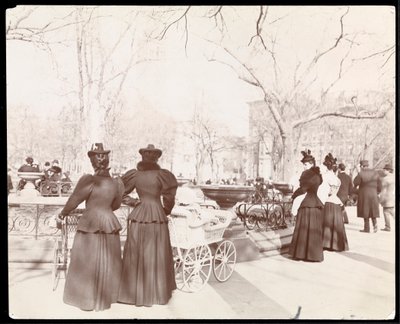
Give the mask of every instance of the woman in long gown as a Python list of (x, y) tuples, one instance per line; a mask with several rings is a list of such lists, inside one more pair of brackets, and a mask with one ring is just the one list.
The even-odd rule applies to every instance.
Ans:
[(317, 261), (323, 261), (322, 229), (323, 213), (323, 205), (317, 195), (318, 186), (322, 183), (322, 179), (319, 168), (315, 166), (315, 160), (310, 150), (302, 151), (303, 157), (302, 161), (305, 171), (302, 172), (299, 182), (301, 186), (292, 194), (292, 200), (305, 193), (306, 194), (299, 207), (296, 219), (296, 223), (289, 251), (289, 253), (294, 260)]
[[(147, 148), (140, 149), (139, 152), (142, 156), (142, 161), (137, 164), (137, 170), (133, 169), (127, 172), (122, 178), (125, 188), (124, 203), (135, 207), (129, 217), (129, 230), (123, 253), (123, 266), (118, 301), (122, 303), (132, 304), (138, 306), (150, 306), (154, 304), (167, 304), (172, 295), (172, 291), (176, 288), (173, 257), (168, 228), (167, 216), (171, 211), (175, 203), (175, 197), (178, 184), (174, 175), (167, 170), (161, 169), (157, 162), (163, 152), (150, 144)], [(135, 189), (140, 198), (139, 203), (127, 195)]]
[(110, 177), (108, 165), (109, 161), (108, 155), (110, 150), (103, 150), (103, 143), (96, 143), (88, 153), (95, 171), (94, 175), (85, 174), (81, 177), (63, 209), (58, 217), (62, 219), (78, 206), (81, 202), (86, 201), (86, 208), (78, 223), (71, 252), (71, 258), (67, 274), (63, 298), (64, 302), (86, 311), (93, 310), (99, 311), (110, 308), (111, 304), (117, 302), (117, 298), (122, 264), (120, 234), (121, 226), (113, 211), (120, 207), (124, 189), (122, 181)]
[(330, 190), (324, 208), (323, 235), (323, 248), (332, 251), (345, 251), (349, 249), (343, 220), (342, 205), (343, 203), (337, 195), (341, 182), (339, 178), (335, 174), (333, 170), (336, 164), (336, 160), (330, 152), (325, 158), (323, 164), (327, 167), (327, 171), (325, 175), (325, 180), (329, 186)]

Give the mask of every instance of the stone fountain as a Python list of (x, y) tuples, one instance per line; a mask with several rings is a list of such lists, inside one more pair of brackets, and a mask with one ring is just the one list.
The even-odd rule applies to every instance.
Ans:
[(205, 196), (212, 200), (216, 201), (219, 206), (223, 209), (229, 209), (233, 207), (237, 202), (247, 201), (250, 196), (255, 192), (255, 187), (251, 186), (231, 185), (206, 185), (202, 186), (199, 186)]
[(40, 194), (38, 190), (36, 190), (35, 181), (39, 180), (44, 174), (41, 172), (18, 172), (18, 177), (26, 181), (26, 183), (24, 187), (19, 193), (20, 196), (29, 197), (35, 197), (40, 196)]

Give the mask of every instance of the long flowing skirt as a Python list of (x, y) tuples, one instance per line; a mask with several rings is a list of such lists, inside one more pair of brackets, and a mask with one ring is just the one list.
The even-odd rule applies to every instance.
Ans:
[(345, 251), (349, 249), (348, 244), (345, 228), (343, 220), (343, 212), (341, 206), (333, 203), (327, 202), (324, 208), (323, 236), (323, 248), (328, 250), (337, 251)]
[(323, 212), (321, 208), (301, 207), (298, 212), (294, 232), (289, 250), (289, 254), (296, 260), (315, 261), (323, 261), (322, 229), (323, 216)]
[(124, 247), (122, 275), (119, 291), (118, 302), (142, 306), (150, 306), (154, 304), (167, 304), (172, 295), (172, 291), (176, 288), (173, 257), (168, 228), (167, 223), (147, 223), (131, 222), (128, 237)]
[(71, 259), (68, 271), (65, 285), (63, 298), (65, 303), (78, 307), (83, 310), (102, 310), (110, 308), (111, 304), (117, 302), (117, 298), (122, 265), (121, 252), (121, 246), (119, 233), (108, 234), (102, 233), (88, 233), (78, 231), (75, 236), (71, 252)]

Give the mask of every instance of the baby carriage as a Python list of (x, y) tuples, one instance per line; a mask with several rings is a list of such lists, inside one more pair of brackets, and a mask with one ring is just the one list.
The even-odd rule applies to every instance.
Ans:
[(202, 219), (199, 215), (198, 210), (194, 210), (189, 207), (176, 206), (171, 213), (168, 224), (171, 243), (173, 251), (176, 281), (178, 289), (188, 292), (196, 292), (203, 288), (207, 283), (210, 277), (212, 271), (216, 279), (220, 282), (225, 282), (232, 276), (236, 261), (236, 249), (232, 241), (223, 239), (223, 235), (225, 230), (231, 222), (232, 216), (231, 212), (222, 210), (201, 208), (201, 213), (211, 216)]
[(53, 283), (53, 292), (57, 287), (58, 283), (61, 278), (65, 279), (70, 259), (70, 255), (74, 237), (76, 232), (79, 219), (84, 211), (80, 209), (76, 209), (72, 212), (61, 221), (57, 221), (57, 226), (60, 230), (58, 235), (55, 240), (53, 256), (53, 267), (52, 271)]

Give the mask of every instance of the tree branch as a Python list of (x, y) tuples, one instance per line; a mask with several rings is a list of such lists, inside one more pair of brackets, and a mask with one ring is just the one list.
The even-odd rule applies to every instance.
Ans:
[(171, 23), (167, 25), (167, 26), (163, 31), (159, 37), (160, 40), (164, 38), (169, 28), (173, 25), (179, 22), (182, 18), (186, 17), (187, 14), (191, 7), (192, 6), (188, 6), (184, 13), (177, 19)]
[(249, 47), (253, 40), (253, 39), (257, 37), (259, 38), (265, 50), (267, 49), (263, 38), (261, 34), (262, 28), (262, 24), (265, 20), (265, 19), (267, 12), (267, 10), (264, 14), (264, 10), (263, 6), (260, 6), (260, 11), (256, 24), (256, 35), (253, 35), (250, 40), (248, 44)]
[(390, 106), (384, 110), (376, 113), (371, 113), (367, 110), (363, 110), (355, 114), (350, 113), (340, 112), (340, 110), (352, 110), (355, 108), (352, 106), (348, 106), (342, 107), (337, 109), (337, 111), (331, 112), (317, 112), (305, 118), (296, 121), (291, 124), (291, 128), (296, 128), (312, 121), (323, 118), (328, 117), (337, 117), (353, 119), (380, 119), (384, 118), (389, 111), (393, 108), (393, 105), (390, 101)]
[(223, 6), (219, 6), (215, 13), (207, 17), (210, 18), (216, 18), (217, 15), (220, 14), (221, 11)]
[(318, 62), (323, 56), (327, 54), (333, 50), (338, 46), (340, 41), (344, 38), (344, 30), (343, 21), (344, 17), (348, 14), (349, 10), (348, 6), (347, 9), (345, 13), (341, 16), (340, 21), (340, 33), (336, 40), (332, 46), (316, 55), (311, 61), (306, 69), (303, 73), (301, 78), (299, 79), (303, 79)]
[(378, 55), (383, 54), (383, 56), (387, 53), (391, 51), (392, 51), (390, 55), (392, 55), (394, 53), (395, 45), (393, 45), (388, 48), (378, 52), (376, 52), (365, 57), (353, 59), (353, 61), (364, 60), (366, 60), (373, 57)]

